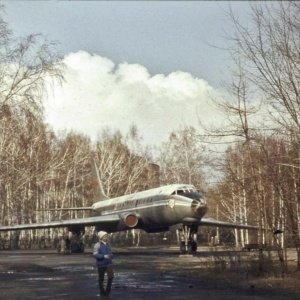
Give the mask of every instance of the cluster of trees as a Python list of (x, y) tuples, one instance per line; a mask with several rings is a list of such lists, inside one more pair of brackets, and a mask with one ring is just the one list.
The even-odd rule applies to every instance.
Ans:
[(59, 83), (63, 81), (63, 64), (61, 58), (55, 49), (55, 45), (38, 35), (16, 39), (5, 22), (0, 17), (0, 62), (1, 66), (0, 77), (0, 186), (0, 224), (4, 225), (48, 221), (59, 218), (76, 217), (78, 212), (71, 213), (66, 216), (61, 212), (55, 214), (44, 211), (36, 211), (48, 208), (86, 206), (91, 205), (92, 197), (91, 181), (89, 177), (90, 169), (89, 165), (91, 156), (95, 157), (96, 162), (101, 170), (108, 195), (114, 196), (157, 185), (157, 175), (154, 179), (155, 166), (150, 164), (151, 159), (146, 149), (139, 148), (139, 143), (136, 128), (132, 127), (126, 139), (118, 132), (104, 131), (97, 143), (92, 145), (91, 141), (85, 136), (73, 133), (57, 135), (48, 128), (44, 121), (42, 100), (46, 95), (47, 88), (51, 82)]
[[(213, 189), (213, 195), (219, 198), (220, 213), (230, 217), (231, 221), (238, 221), (247, 223), (251, 220), (256, 220), (260, 230), (258, 238), (259, 243), (279, 243), (282, 247), (289, 246), (294, 246), (298, 254), (298, 265), (300, 269), (300, 166), (299, 162), (300, 138), (300, 125), (299, 121), (300, 113), (300, 46), (299, 42), (300, 30), (300, 23), (297, 15), (300, 11), (299, 2), (290, 1), (286, 2), (279, 2), (250, 4), (252, 10), (251, 21), (245, 25), (230, 11), (229, 16), (235, 31), (234, 36), (230, 37), (233, 45), (231, 52), (235, 65), (232, 71), (233, 79), (227, 89), (229, 97), (222, 99), (216, 99), (215, 104), (226, 113), (227, 123), (220, 128), (206, 128), (208, 136), (212, 139), (226, 138), (227, 142), (235, 142), (226, 148), (225, 154), (218, 160), (218, 167), (223, 176), (219, 185)], [(283, 229), (285, 234), (279, 238), (262, 229), (271, 227)], [(248, 232), (241, 231), (240, 235), (235, 235), (241, 243), (249, 242)], [(283, 261), (285, 253), (279, 252), (280, 260)]]
[[(251, 3), (252, 17), (249, 27), (243, 25), (230, 10), (229, 16), (236, 33), (231, 39), (233, 45), (231, 51), (235, 66), (232, 71), (232, 82), (227, 86), (228, 96), (214, 101), (227, 117), (226, 122), (220, 127), (199, 128), (185, 127), (173, 132), (168, 140), (155, 150), (156, 156), (144, 145), (136, 127), (132, 126), (126, 136), (117, 131), (104, 130), (94, 144), (88, 137), (74, 133), (55, 134), (44, 123), (42, 99), (46, 96), (46, 86), (52, 81), (63, 81), (63, 64), (52, 43), (37, 35), (15, 40), (5, 22), (0, 18), (0, 200), (0, 225), (33, 222), (50, 221), (59, 218), (84, 217), (87, 213), (74, 211), (68, 213), (58, 212), (36, 211), (42, 209), (64, 207), (89, 206), (93, 200), (90, 172), (90, 158), (94, 157), (102, 175), (105, 191), (112, 197), (170, 183), (184, 182), (193, 184), (207, 193), (210, 207), (210, 215), (219, 219), (249, 224), (259, 224), (258, 243), (278, 243), (281, 247), (292, 246), (296, 247), (300, 269), (300, 137), (300, 46), (299, 42), (300, 24), (298, 18), (300, 6), (298, 2)], [(225, 151), (215, 156), (211, 153), (207, 142), (213, 143), (215, 138), (224, 140)], [(249, 231), (235, 232), (236, 241), (242, 245), (252, 242)], [(273, 227), (283, 229), (285, 233), (279, 238), (262, 229)], [(219, 181), (211, 186), (207, 184), (207, 170), (215, 170), (211, 173)], [(285, 253), (279, 252), (280, 258), (283, 262)]]

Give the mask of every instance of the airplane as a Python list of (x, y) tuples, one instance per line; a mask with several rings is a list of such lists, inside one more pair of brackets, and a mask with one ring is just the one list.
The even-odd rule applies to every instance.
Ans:
[[(220, 221), (213, 219), (204, 217), (208, 209), (207, 201), (204, 195), (196, 189), (193, 185), (187, 184), (173, 184), (159, 187), (114, 198), (108, 198), (104, 192), (97, 167), (95, 161), (92, 160), (93, 185), (95, 189), (95, 202), (92, 206), (88, 207), (53, 209), (48, 210), (87, 210), (94, 213), (93, 217), (71, 219), (40, 223), (22, 224), (7, 226), (0, 226), (0, 231), (6, 231), (49, 228), (66, 228), (75, 235), (80, 236), (84, 231), (86, 226), (95, 226), (96, 231), (105, 231), (110, 233), (134, 229), (141, 229), (148, 233), (167, 232), (172, 225), (179, 225), (182, 238), (179, 247), (182, 254), (197, 252), (197, 234), (199, 226), (208, 226), (247, 229), (258, 229), (258, 226), (247, 225)], [(84, 246), (82, 242), (77, 246), (78, 252), (84, 252)]]

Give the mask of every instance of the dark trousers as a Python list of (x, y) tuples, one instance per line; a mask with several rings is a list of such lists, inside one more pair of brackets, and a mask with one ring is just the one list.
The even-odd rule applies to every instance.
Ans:
[[(98, 272), (99, 276), (98, 280), (100, 292), (100, 296), (102, 296), (109, 295), (111, 290), (113, 280), (114, 276), (113, 266), (111, 265), (107, 267), (98, 267)], [(107, 281), (106, 288), (104, 288), (104, 282), (105, 272), (107, 275)]]

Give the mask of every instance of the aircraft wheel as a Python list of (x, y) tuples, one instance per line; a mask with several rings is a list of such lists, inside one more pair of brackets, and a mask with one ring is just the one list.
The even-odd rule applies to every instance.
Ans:
[(193, 241), (191, 241), (190, 243), (189, 241), (188, 248), (188, 253), (196, 252), (197, 250), (197, 242)]
[(185, 244), (186, 243), (182, 242), (180, 244), (180, 254), (186, 254), (187, 253)]
[(73, 253), (78, 253), (79, 252), (79, 248), (77, 243), (72, 243), (70, 249), (71, 247), (70, 252)]
[(197, 243), (195, 240), (192, 244), (192, 251), (196, 252), (197, 250)]
[(79, 252), (82, 253), (84, 253), (85, 249), (85, 247), (83, 243), (81, 243), (80, 246)]

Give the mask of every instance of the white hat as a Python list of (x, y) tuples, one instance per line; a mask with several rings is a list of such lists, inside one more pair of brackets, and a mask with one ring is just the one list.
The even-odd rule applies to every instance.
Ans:
[(106, 234), (107, 236), (107, 232), (103, 231), (99, 231), (98, 234), (98, 236), (101, 240)]

